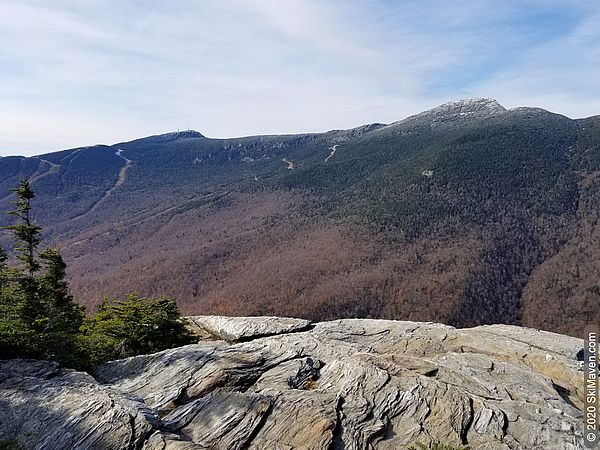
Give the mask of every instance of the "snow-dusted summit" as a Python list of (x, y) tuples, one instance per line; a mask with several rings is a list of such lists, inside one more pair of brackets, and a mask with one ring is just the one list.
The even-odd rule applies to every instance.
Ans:
[(423, 127), (429, 127), (439, 129), (453, 128), (459, 126), (463, 126), (467, 123), (490, 118), (504, 114), (509, 111), (494, 99), (473, 97), (449, 102), (443, 104), (389, 125), (383, 128), (383, 133), (386, 130), (393, 133), (411, 134), (423, 131)]
[(430, 112), (435, 112), (453, 114), (476, 114), (478, 113), (485, 114), (502, 113), (507, 111), (497, 100), (489, 98), (484, 98), (472, 97), (449, 102), (441, 105), (429, 111)]
[(499, 103), (496, 100), (487, 98), (468, 98), (449, 102), (411, 117), (417, 119), (427, 118), (436, 121), (445, 121), (463, 118), (470, 119), (480, 119), (505, 113), (507, 110)]

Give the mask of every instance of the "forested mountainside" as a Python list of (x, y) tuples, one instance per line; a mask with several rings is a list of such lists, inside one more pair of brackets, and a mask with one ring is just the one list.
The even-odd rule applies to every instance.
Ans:
[(210, 139), (194, 131), (171, 133), (108, 146), (83, 147), (34, 157), (0, 157), (1, 208), (10, 209), (8, 189), (28, 177), (37, 193), (33, 213), (47, 235), (45, 243), (60, 246), (68, 264), (71, 286), (77, 299), (91, 308), (105, 297), (136, 291), (143, 295), (174, 295), (185, 314), (260, 315), (298, 316), (315, 320), (349, 317), (362, 317), (441, 322), (457, 326), (497, 323), (523, 325), (579, 336), (585, 323), (600, 320), (600, 117), (574, 120), (536, 108), (506, 109), (491, 99), (473, 99), (450, 103), (389, 125), (373, 124), (350, 130), (313, 134)]

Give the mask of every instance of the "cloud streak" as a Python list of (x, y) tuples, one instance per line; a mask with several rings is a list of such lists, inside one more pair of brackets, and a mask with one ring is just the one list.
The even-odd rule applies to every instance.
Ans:
[(190, 126), (209, 136), (222, 137), (268, 133), (286, 133), (345, 128), (376, 121), (390, 122), (456, 97), (477, 95), (494, 97), (507, 106), (536, 105), (577, 117), (600, 112), (600, 34), (597, 30), (600, 8), (594, 2), (524, 0), (443, 2), (439, 0), (389, 1), (248, 0), (104, 1), (95, 0), (67, 1), (0, 0), (0, 154), (34, 154), (92, 143), (109, 143)]

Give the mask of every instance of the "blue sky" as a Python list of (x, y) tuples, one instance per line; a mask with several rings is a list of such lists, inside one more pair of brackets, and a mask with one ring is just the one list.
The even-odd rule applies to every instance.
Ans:
[(71, 147), (114, 142), (190, 127), (210, 137), (230, 137), (255, 134), (288, 133), (346, 128), (373, 122), (392, 122), (453, 99), (475, 96), (495, 98), (506, 107), (538, 106), (576, 118), (600, 114), (600, 3), (596, 0), (237, 0), (78, 0), (68, 1), (0, 0), (0, 155), (37, 154)]

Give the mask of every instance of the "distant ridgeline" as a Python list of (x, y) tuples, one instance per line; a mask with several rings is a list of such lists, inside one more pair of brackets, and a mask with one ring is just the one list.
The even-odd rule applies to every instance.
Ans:
[(89, 307), (105, 297), (136, 291), (143, 295), (170, 295), (177, 298), (183, 313), (298, 316), (318, 320), (343, 317), (367, 317), (441, 322), (461, 326), (500, 322), (528, 326), (579, 336), (586, 323), (600, 320), (600, 117), (574, 120), (536, 108), (505, 109), (492, 99), (469, 99), (444, 105), (389, 125), (373, 124), (349, 130), (312, 134), (211, 139), (193, 131), (171, 133), (108, 146), (85, 147), (28, 158), (0, 157), (0, 189), (5, 192), (1, 207), (9, 210), (8, 189), (27, 177), (36, 191), (35, 215), (51, 245), (61, 246), (75, 298)]

